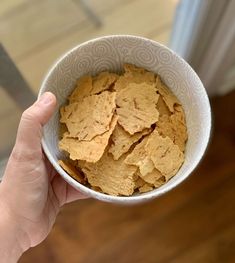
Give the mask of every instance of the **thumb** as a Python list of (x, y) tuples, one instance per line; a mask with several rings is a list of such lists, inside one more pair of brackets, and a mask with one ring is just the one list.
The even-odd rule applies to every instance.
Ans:
[(34, 104), (23, 112), (18, 129), (16, 141), (15, 146), (12, 153), (14, 159), (18, 159), (19, 161), (23, 161), (32, 160), (34, 157), (39, 158), (41, 153), (42, 155), (41, 146), (42, 128), (44, 124), (46, 124), (52, 115), (56, 105), (56, 99), (54, 95), (49, 92), (45, 92)]

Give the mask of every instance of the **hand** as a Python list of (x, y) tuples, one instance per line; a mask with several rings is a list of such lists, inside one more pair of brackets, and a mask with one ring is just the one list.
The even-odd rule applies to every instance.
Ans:
[(23, 251), (40, 243), (46, 238), (54, 223), (61, 206), (69, 202), (85, 197), (69, 185), (57, 174), (44, 155), (41, 146), (42, 129), (43, 125), (47, 123), (51, 116), (55, 108), (56, 102), (56, 97), (51, 93), (47, 92), (42, 95), (40, 99), (24, 112), (19, 125), (16, 142), (8, 162), (3, 180), (0, 186), (0, 214), (5, 214), (5, 218), (10, 222), (12, 231), (15, 231), (14, 235), (17, 242), (17, 246)]

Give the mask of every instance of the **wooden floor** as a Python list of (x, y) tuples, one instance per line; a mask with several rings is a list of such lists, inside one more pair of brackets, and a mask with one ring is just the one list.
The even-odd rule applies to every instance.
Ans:
[[(49, 68), (54, 62), (59, 57), (69, 49), (82, 42), (90, 39), (96, 37), (109, 34), (132, 34), (144, 36), (158, 41), (167, 45), (171, 29), (177, 0), (85, 0), (101, 21), (102, 25), (99, 27), (92, 21), (84, 10), (80, 0), (0, 0), (0, 40), (36, 94), (39, 90), (42, 80)], [(0, 87), (0, 117), (1, 121), (0, 130), (0, 160), (10, 150), (14, 142), (17, 127), (21, 112)]]
[(25, 253), (19, 263), (43, 262), (48, 263), (81, 262), (92, 263), (107, 262), (128, 263), (132, 262), (143, 263), (169, 263), (229, 263), (235, 262), (235, 127), (234, 117), (235, 113), (235, 91), (224, 97), (211, 99), (214, 118), (214, 126), (212, 139), (205, 157), (196, 171), (192, 174), (188, 180), (169, 193), (149, 203), (128, 207), (108, 204), (93, 200), (86, 200), (75, 202), (64, 207), (59, 215), (53, 230), (45, 242)]

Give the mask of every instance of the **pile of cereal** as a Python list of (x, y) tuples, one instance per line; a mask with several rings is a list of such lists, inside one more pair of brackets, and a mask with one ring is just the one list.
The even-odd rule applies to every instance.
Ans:
[(142, 68), (125, 63), (123, 76), (107, 72), (103, 72), (94, 77), (88, 75), (80, 78), (77, 82), (76, 87), (68, 99), (68, 103), (60, 109), (61, 120), (59, 148), (65, 152), (67, 159), (58, 161), (62, 168), (75, 179), (81, 183), (88, 186), (97, 191), (116, 196), (129, 196), (136, 192), (147, 192), (162, 185), (175, 175), (184, 161), (184, 152), (187, 139), (187, 132), (184, 113), (183, 109), (179, 101), (171, 92), (161, 80), (159, 76)]

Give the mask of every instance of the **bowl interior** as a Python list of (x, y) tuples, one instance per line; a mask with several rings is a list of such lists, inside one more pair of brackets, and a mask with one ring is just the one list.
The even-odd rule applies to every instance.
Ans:
[[(147, 200), (162, 194), (176, 186), (186, 178), (193, 170), (200, 160), (207, 146), (210, 133), (211, 121), (211, 115), (209, 101), (203, 85), (197, 75), (187, 63), (173, 52), (160, 44), (144, 38), (122, 35), (124, 36), (111, 36), (94, 39), (76, 47), (67, 53), (58, 61), (54, 65), (47, 75), (42, 85), (39, 96), (46, 91), (51, 91), (56, 95), (58, 102), (56, 111), (52, 118), (46, 125), (44, 129), (43, 147), (46, 154), (56, 169), (64, 178), (69, 183), (84, 193), (99, 199), (112, 202), (126, 202), (131, 203)], [(76, 80), (83, 75), (88, 74), (94, 75), (102, 71), (107, 70), (114, 72), (120, 72), (124, 63), (131, 63), (147, 69), (159, 74), (164, 81), (181, 102), (185, 110), (188, 133), (188, 140), (185, 155), (185, 161), (183, 165), (176, 175), (171, 180), (161, 187), (150, 192), (130, 197), (118, 197), (110, 196), (96, 192), (80, 184), (66, 174), (57, 164), (57, 160), (62, 157), (58, 147), (59, 107), (65, 103), (67, 97), (71, 92), (75, 85)]]

